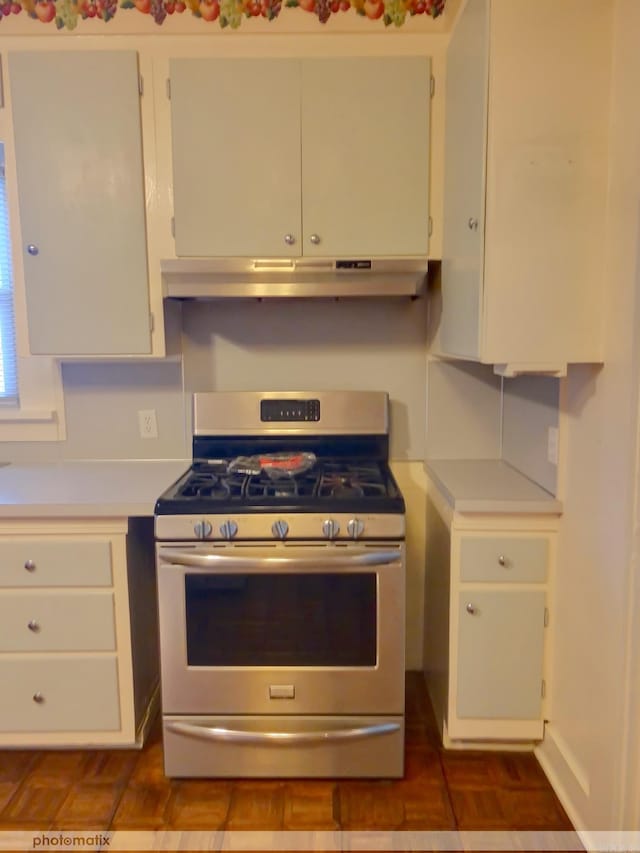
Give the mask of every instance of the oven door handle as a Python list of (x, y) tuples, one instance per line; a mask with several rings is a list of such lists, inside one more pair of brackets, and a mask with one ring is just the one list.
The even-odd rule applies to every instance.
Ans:
[(236, 729), (181, 722), (171, 721), (165, 724), (168, 730), (175, 733), (199, 739), (248, 744), (296, 745), (326, 743), (336, 741), (350, 741), (397, 732), (400, 728), (400, 723), (391, 722), (374, 724), (342, 729), (301, 732), (273, 731), (259, 731)]
[(327, 554), (310, 556), (306, 554), (299, 556), (273, 556), (268, 554), (258, 557), (237, 556), (215, 553), (200, 554), (159, 549), (158, 553), (160, 561), (165, 564), (209, 571), (219, 569), (234, 569), (248, 571), (267, 571), (271, 569), (317, 569), (350, 568), (361, 566), (389, 565), (399, 561), (402, 553), (398, 550), (374, 550), (352, 554), (340, 554), (336, 556)]

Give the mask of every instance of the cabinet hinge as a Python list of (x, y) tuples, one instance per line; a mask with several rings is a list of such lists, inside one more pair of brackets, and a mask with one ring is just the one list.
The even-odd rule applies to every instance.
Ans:
[(154, 314), (150, 312), (149, 319), (149, 329), (151, 333), (153, 333), (155, 326)]
[(166, 95), (169, 101), (170, 99), (171, 101), (171, 82), (170, 78), (167, 78), (166, 83)]
[(541, 683), (541, 697), (544, 698), (546, 697), (546, 681), (543, 679)]
[(545, 607), (544, 610), (544, 627), (548, 627), (549, 623), (549, 611), (547, 607)]
[(138, 77), (138, 83), (139, 95), (142, 97), (144, 93), (144, 82), (143, 78), (141, 74), (139, 74)]
[(433, 229), (433, 220), (431, 216), (429, 216), (428, 219), (428, 235), (432, 237)]
[(170, 225), (172, 237), (175, 239), (175, 217), (171, 217)]
[(430, 80), (430, 94), (431, 98), (433, 98), (435, 94), (436, 86), (435, 76), (431, 75)]

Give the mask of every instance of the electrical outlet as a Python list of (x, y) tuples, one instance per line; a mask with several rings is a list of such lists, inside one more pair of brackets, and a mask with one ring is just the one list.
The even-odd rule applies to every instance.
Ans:
[(554, 465), (558, 465), (558, 427), (548, 427), (547, 456), (548, 462)]
[(156, 411), (152, 409), (150, 410), (139, 410), (138, 413), (139, 427), (140, 437), (144, 439), (151, 439), (158, 438), (158, 431), (157, 426)]

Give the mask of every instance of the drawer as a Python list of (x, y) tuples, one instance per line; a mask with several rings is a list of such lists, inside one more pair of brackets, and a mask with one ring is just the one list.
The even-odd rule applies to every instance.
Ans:
[(89, 540), (81, 541), (50, 539), (26, 539), (22, 540), (0, 541), (0, 587), (73, 586), (108, 586), (112, 585), (111, 550), (110, 542), (106, 540)]
[(549, 541), (547, 537), (492, 537), (466, 536), (461, 538), (460, 547), (460, 582), (541, 583), (546, 582), (549, 548)]
[(2, 689), (0, 696), (0, 730), (6, 732), (112, 731), (121, 729), (116, 656), (66, 659), (52, 655), (0, 660), (0, 682)]
[(91, 594), (80, 592), (59, 592), (52, 590), (47, 593), (26, 591), (18, 593), (6, 592), (0, 595), (0, 652), (93, 651), (114, 651), (116, 647), (113, 593), (106, 591), (101, 591)]

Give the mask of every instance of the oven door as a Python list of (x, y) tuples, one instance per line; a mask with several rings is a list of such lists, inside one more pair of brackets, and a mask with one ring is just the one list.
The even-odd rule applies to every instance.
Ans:
[(348, 544), (316, 543), (191, 544), (182, 542), (157, 544), (157, 555), (163, 714), (402, 714), (404, 709), (405, 583), (403, 543)]

